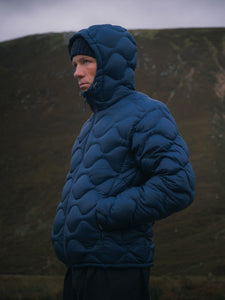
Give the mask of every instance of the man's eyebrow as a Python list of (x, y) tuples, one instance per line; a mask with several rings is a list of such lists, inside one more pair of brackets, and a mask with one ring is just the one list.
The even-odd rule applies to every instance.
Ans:
[(77, 61), (72, 61), (72, 65), (75, 66), (73, 65), (78, 65), (76, 64), (80, 62), (84, 59), (82, 58), (78, 58)]

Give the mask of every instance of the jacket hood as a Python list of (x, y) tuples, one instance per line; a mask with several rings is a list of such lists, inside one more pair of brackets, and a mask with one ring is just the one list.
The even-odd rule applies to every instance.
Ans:
[(97, 69), (95, 78), (90, 88), (86, 91), (81, 93), (89, 104), (93, 111), (101, 110), (111, 105), (134, 90), (134, 72), (136, 65), (137, 55), (136, 42), (130, 33), (124, 27), (106, 24), (104, 25), (95, 25), (85, 29), (81, 30), (73, 35), (68, 44), (69, 52), (75, 39), (79, 36), (82, 36), (87, 42), (95, 54), (97, 62)]

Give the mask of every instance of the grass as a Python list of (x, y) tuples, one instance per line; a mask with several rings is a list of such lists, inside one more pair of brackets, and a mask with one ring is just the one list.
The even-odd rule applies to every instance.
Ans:
[(218, 278), (214, 279), (198, 277), (169, 278), (155, 278), (153, 277), (150, 281), (150, 288), (151, 300), (225, 300), (225, 282), (224, 278)]
[(7, 275), (0, 275), (0, 299), (3, 300), (62, 300), (62, 286), (63, 278), (59, 276), (49, 277), (51, 276), (35, 276), (13, 275), (15, 276)]
[[(182, 277), (175, 278), (173, 277), (151, 277), (150, 282), (150, 292), (151, 300), (225, 300), (225, 278)], [(16, 276), (8, 275), (0, 275), (0, 300), (57, 300), (62, 299), (63, 277), (61, 276), (34, 276), (14, 275)]]

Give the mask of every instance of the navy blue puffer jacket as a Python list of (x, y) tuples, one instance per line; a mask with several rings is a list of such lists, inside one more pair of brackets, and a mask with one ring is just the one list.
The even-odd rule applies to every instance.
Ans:
[(97, 25), (78, 32), (72, 37), (69, 48), (76, 37), (80, 35), (85, 39), (96, 54), (97, 62), (97, 70), (95, 79), (89, 90), (83, 93), (93, 112), (89, 120), (87, 120), (73, 146), (71, 164), (66, 180), (62, 195), (62, 200), (58, 206), (52, 233), (52, 238), (56, 254), (68, 267), (77, 266), (121, 267), (138, 266), (149, 266), (153, 264), (153, 257), (154, 247), (152, 226), (155, 221), (163, 218), (190, 205), (194, 197), (195, 183), (194, 174), (188, 156), (188, 148), (179, 133), (175, 122), (165, 105), (141, 93), (134, 91), (134, 74), (137, 53), (135, 41), (128, 31), (118, 26), (104, 25)]

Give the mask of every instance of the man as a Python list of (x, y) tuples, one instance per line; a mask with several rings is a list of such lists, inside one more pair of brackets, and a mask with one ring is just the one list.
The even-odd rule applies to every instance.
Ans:
[(78, 82), (83, 96), (90, 106), (93, 113), (83, 126), (72, 150), (71, 164), (56, 215), (52, 235), (55, 251), (58, 257), (68, 268), (64, 284), (64, 299), (144, 300), (149, 299), (148, 288), (150, 268), (153, 264), (153, 256), (154, 248), (152, 228), (153, 223), (190, 205), (194, 198), (195, 183), (194, 174), (188, 158), (188, 148), (179, 133), (175, 122), (165, 105), (134, 90), (134, 74), (137, 53), (135, 40), (127, 30), (119, 26), (105, 25), (96, 25), (80, 31), (71, 38), (69, 44), (69, 52), (75, 71), (74, 76)]

